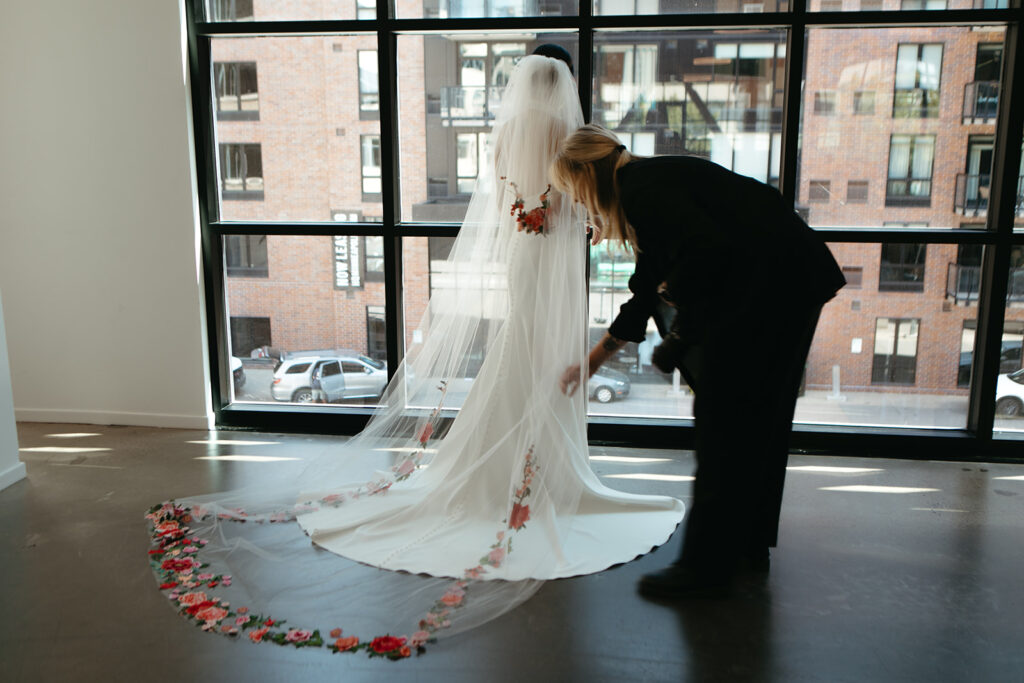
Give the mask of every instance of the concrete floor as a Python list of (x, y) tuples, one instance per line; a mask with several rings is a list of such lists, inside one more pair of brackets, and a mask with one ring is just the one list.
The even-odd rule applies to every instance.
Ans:
[[(22, 423), (18, 434), (29, 477), (0, 493), (0, 681), (522, 681), (1024, 681), (1024, 466), (793, 456), (787, 486), (780, 548), (773, 553), (771, 575), (762, 583), (747, 583), (735, 599), (671, 604), (648, 602), (635, 593), (638, 576), (669, 563), (677, 552), (681, 532), (659, 551), (598, 575), (548, 582), (530, 602), (484, 627), (433, 646), (425, 655), (397, 662), (244, 642), (204, 633), (175, 614), (158, 590), (147, 564), (148, 539), (142, 516), (147, 507), (170, 497), (231, 488), (289, 466), (289, 462), (220, 460), (229, 454), (306, 458), (333, 446), (331, 437)], [(686, 452), (593, 448), (594, 467), (611, 486), (633, 491), (688, 495), (692, 458)], [(893, 488), (832, 490), (849, 486), (926, 488), (904, 492)], [(820, 471), (814, 467), (868, 468), (868, 472)], [(667, 475), (677, 480), (616, 477), (622, 475)], [(638, 457), (667, 458), (662, 462), (637, 462)], [(250, 442), (246, 444), (208, 443), (218, 439)], [(94, 436), (56, 436), (80, 431)]]

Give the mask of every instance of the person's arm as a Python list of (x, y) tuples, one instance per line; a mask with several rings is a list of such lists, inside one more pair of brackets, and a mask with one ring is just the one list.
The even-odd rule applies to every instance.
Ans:
[[(592, 376), (602, 364), (610, 358), (625, 345), (626, 341), (615, 338), (606, 332), (604, 336), (591, 350), (588, 357), (588, 378)], [(564, 371), (559, 383), (562, 393), (568, 396), (573, 396), (581, 383), (582, 369), (578, 363), (569, 367)]]

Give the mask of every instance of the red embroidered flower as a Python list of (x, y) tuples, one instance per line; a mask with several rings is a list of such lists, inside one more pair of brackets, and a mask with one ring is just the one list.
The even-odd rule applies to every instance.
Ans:
[(402, 657), (409, 657), (411, 654), (410, 648), (407, 646), (403, 646), (399, 651), (399, 655)]
[(216, 605), (213, 601), (206, 600), (204, 601), (187, 607), (186, 611), (189, 615), (196, 616), (200, 612)]
[(340, 628), (335, 628), (330, 631), (329, 634), (331, 638), (336, 638), (334, 639), (340, 638), (340, 637), (342, 633), (342, 629)]
[(164, 590), (168, 589), (173, 588), (178, 585), (177, 582), (166, 582), (161, 584), (160, 586), (160, 590)]
[(373, 639), (371, 643), (371, 649), (378, 654), (383, 654), (391, 652), (400, 648), (405, 645), (406, 641), (405, 637), (381, 636)]
[(269, 627), (264, 627), (250, 632), (247, 636), (254, 642), (260, 642), (263, 638), (269, 631)]
[(425, 445), (431, 436), (433, 432), (433, 427), (431, 423), (426, 423), (421, 430), (417, 438), (420, 443)]
[(530, 519), (530, 510), (528, 505), (522, 505), (519, 503), (514, 503), (510, 516), (509, 527), (510, 529), (518, 530), (523, 527), (526, 522)]
[(217, 606), (210, 606), (196, 612), (194, 616), (198, 620), (209, 622), (213, 622), (220, 621), (229, 614), (227, 610)]

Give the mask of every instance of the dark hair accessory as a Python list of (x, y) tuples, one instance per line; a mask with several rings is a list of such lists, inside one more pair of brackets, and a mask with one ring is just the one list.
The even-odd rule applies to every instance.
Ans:
[(622, 151), (626, 149), (626, 146), (623, 144), (619, 144), (616, 148), (616, 150), (621, 152)]

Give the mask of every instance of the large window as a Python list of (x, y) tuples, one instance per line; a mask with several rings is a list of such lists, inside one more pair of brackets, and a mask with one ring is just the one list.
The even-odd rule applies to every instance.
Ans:
[[(386, 375), (421, 343), (416, 332), (430, 296), (444, 297), (453, 280), (445, 262), (479, 177), (489, 169), (488, 144), (505, 85), (517, 62), (543, 42), (563, 45), (574, 58), (585, 119), (607, 126), (636, 155), (694, 154), (780, 189), (785, 202), (825, 235), (850, 284), (825, 306), (807, 364), (793, 444), (855, 443), (863, 426), (895, 440), (917, 438), (903, 427), (990, 447), (1024, 436), (1024, 419), (1013, 413), (1011, 366), (1024, 326), (1024, 180), (999, 176), (1003, 168), (1018, 176), (1022, 131), (1000, 127), (1021, 74), (1004, 58), (1006, 27), (1020, 17), (1004, 0), (737, 0), (728, 2), (656, 0), (503, 0), (317, 1), (189, 0), (192, 97), (207, 285), (210, 333), (217, 347), (246, 358), (246, 391), (229, 398), (212, 390), (221, 423), (296, 426), (306, 398), (302, 381), (314, 366), (291, 363), (275, 386), (275, 366), (303, 353), (331, 363), (381, 363)], [(630, 383), (629, 395), (590, 400), (595, 437), (622, 438), (621, 425), (666, 440), (665, 425), (691, 427), (693, 397), (681, 377), (659, 373), (650, 357), (660, 338), (652, 323), (643, 342), (624, 347), (605, 368), (615, 381)], [(600, 245), (589, 250), (589, 342), (599, 338), (629, 295), (632, 255)], [(356, 430), (371, 409), (343, 401), (316, 408), (329, 414), (323, 429)], [(474, 336), (479, 354), (464, 368), (466, 388), (483, 362), (483, 344), (498, 332), (495, 315)], [(767, 281), (758, 301), (763, 307), (784, 306)], [(857, 18), (860, 11), (874, 12), (870, 26)], [(759, 330), (750, 330), (750, 348), (757, 351)], [(225, 378), (226, 356), (213, 374)]]

